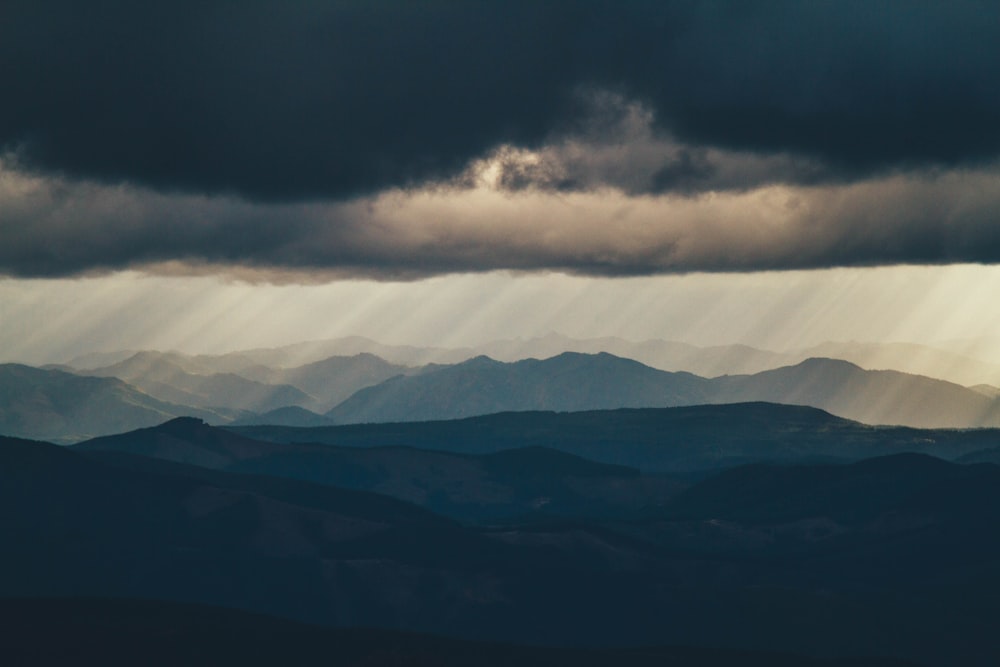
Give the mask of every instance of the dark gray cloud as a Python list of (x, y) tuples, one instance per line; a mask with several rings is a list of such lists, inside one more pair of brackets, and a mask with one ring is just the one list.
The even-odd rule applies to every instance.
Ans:
[(233, 197), (165, 194), (144, 188), (32, 176), (0, 166), (0, 274), (24, 277), (66, 276), (134, 268), (156, 273), (220, 273), (262, 281), (320, 281), (343, 277), (414, 279), (448, 273), (514, 270), (612, 276), (718, 271), (728, 272), (829, 267), (1000, 261), (1000, 171), (946, 171), (937, 175), (897, 175), (850, 184), (811, 186), (775, 186), (699, 195), (634, 196), (617, 189), (559, 193), (533, 188), (514, 193), (485, 186), (390, 191), (346, 202), (256, 203)]
[[(9, 0), (0, 4), (0, 74), (5, 102), (0, 106), (0, 146), (37, 171), (104, 183), (128, 182), (167, 192), (230, 194), (257, 201), (344, 200), (394, 187), (455, 180), (476, 160), (503, 146), (533, 150), (570, 144), (574, 137), (600, 135), (603, 126), (580, 90), (609, 90), (648, 109), (653, 137), (679, 146), (637, 183), (580, 155), (578, 167), (563, 159), (561, 177), (511, 172), (511, 188), (540, 183), (563, 191), (610, 185), (637, 192), (753, 187), (756, 182), (724, 177), (704, 150), (811, 165), (806, 180), (794, 169), (767, 170), (772, 182), (845, 182), (894, 171), (983, 164), (1000, 153), (1000, 4), (989, 2), (797, 2), (589, 2), (583, 1), (425, 2), (141, 2)], [(621, 122), (611, 113), (607, 127)]]

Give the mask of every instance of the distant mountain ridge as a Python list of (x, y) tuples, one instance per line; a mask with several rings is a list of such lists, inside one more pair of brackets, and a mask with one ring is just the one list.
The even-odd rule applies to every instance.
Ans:
[(564, 353), (544, 360), (530, 359), (506, 364), (484, 356), (416, 375), (397, 377), (378, 385), (361, 390), (326, 414), (334, 422), (347, 423), (451, 419), (505, 411), (538, 410), (572, 411), (629, 407), (661, 407), (711, 402), (707, 381), (691, 374), (659, 371), (632, 360), (618, 358), (606, 353), (592, 354)]
[(812, 358), (796, 365), (750, 375), (704, 378), (687, 373), (662, 371), (605, 353), (595, 354), (564, 353), (548, 359), (503, 363), (483, 357), (419, 374), (399, 377), (360, 391), (326, 414), (337, 423), (390, 422), (452, 419), (504, 411), (537, 410), (570, 411), (764, 401), (818, 407), (840, 416), (870, 424), (903, 425), (926, 428), (1000, 426), (1000, 401), (975, 390), (939, 380), (892, 371), (867, 371), (846, 361)]
[(218, 372), (210, 366), (177, 354), (167, 353), (140, 352), (119, 363), (85, 371), (87, 375), (119, 378), (157, 398), (201, 408), (225, 408), (238, 411), (264, 412), (291, 405), (310, 406), (316, 407), (316, 399), (297, 387), (280, 383), (267, 384), (232, 373)]
[(762, 372), (751, 376), (720, 377), (712, 380), (714, 402), (730, 402), (758, 400), (818, 407), (837, 415), (869, 424), (902, 425), (923, 428), (1000, 427), (1000, 402), (966, 387), (937, 379), (894, 371), (869, 371), (847, 361), (817, 358), (806, 360), (796, 365)]
[[(321, 399), (289, 384), (270, 384), (227, 373), (199, 374), (185, 371), (170, 355), (138, 354), (116, 366), (83, 373), (134, 375), (142, 390), (109, 377), (92, 377), (89, 384), (80, 376), (59, 370), (7, 365), (6, 369), (21, 368), (19, 373), (0, 374), (0, 429), (12, 435), (70, 441), (152, 425), (173, 416), (193, 415), (215, 423), (263, 423), (258, 414), (269, 414), (275, 423), (293, 426), (317, 426), (327, 419), (338, 424), (443, 420), (510, 411), (554, 410), (559, 412), (763, 401), (817, 407), (846, 418), (870, 424), (901, 425), (923, 428), (975, 428), (1000, 426), (1000, 397), (988, 387), (969, 388), (940, 380), (893, 371), (868, 371), (848, 362), (832, 359), (809, 359), (798, 364), (753, 374), (706, 378), (684, 372), (663, 371), (607, 353), (589, 354), (567, 352), (550, 358), (503, 362), (480, 356), (457, 364), (413, 368), (392, 364), (370, 354), (331, 358), (286, 370), (254, 366), (246, 372), (260, 378), (299, 383), (320, 395)], [(199, 362), (183, 361), (191, 370), (206, 370)], [(323, 415), (314, 409), (337, 403)], [(118, 397), (103, 405), (97, 397)]]
[(230, 415), (216, 411), (175, 404), (157, 399), (116, 378), (88, 377), (57, 370), (44, 370), (18, 364), (0, 364), (0, 434), (65, 442), (71, 442), (111, 432), (124, 431), (155, 425), (173, 417), (191, 415), (216, 424), (230, 422)]
[[(973, 350), (978, 357), (941, 347), (901, 342), (827, 342), (808, 347), (780, 352), (739, 344), (700, 346), (685, 342), (655, 339), (635, 341), (614, 337), (580, 339), (553, 333), (542, 336), (492, 341), (474, 346), (449, 348), (406, 345), (390, 345), (360, 336), (303, 342), (274, 348), (263, 348), (212, 355), (186, 355), (168, 352), (154, 353), (180, 363), (189, 373), (230, 372), (269, 382), (243, 372), (256, 367), (281, 369), (307, 365), (335, 356), (350, 357), (369, 353), (397, 366), (414, 367), (430, 364), (455, 364), (481, 355), (508, 362), (532, 358), (547, 358), (567, 351), (591, 354), (603, 352), (635, 360), (661, 370), (690, 372), (704, 377), (739, 374), (749, 374), (795, 364), (809, 358), (824, 357), (846, 360), (869, 370), (892, 370), (938, 378), (967, 386), (979, 384), (1000, 385), (1000, 367), (983, 347)], [(67, 365), (80, 369), (92, 369), (113, 365), (134, 355), (134, 350), (83, 355), (70, 360)]]
[(374, 385), (396, 376), (420, 371), (408, 366), (391, 363), (371, 353), (358, 353), (352, 356), (333, 356), (291, 368), (259, 366), (244, 367), (240, 372), (244, 376), (257, 381), (272, 384), (284, 384), (294, 386), (314, 397), (319, 411), (328, 410), (345, 400), (358, 390)]

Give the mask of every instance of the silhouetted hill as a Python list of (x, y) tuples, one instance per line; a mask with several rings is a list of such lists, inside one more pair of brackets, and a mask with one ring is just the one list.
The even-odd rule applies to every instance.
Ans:
[(244, 458), (266, 455), (282, 451), (281, 447), (242, 436), (230, 431), (214, 428), (196, 418), (178, 418), (155, 426), (125, 433), (101, 437), (82, 442), (74, 446), (74, 451), (115, 451), (212, 468), (222, 468)]
[[(111, 464), (52, 445), (5, 443), (0, 448), (0, 519), (5, 527), (4, 568), (0, 569), (0, 595), (81, 594), (180, 599), (272, 611), (286, 616), (372, 624), (386, 620), (378, 608), (378, 599), (393, 594), (391, 581), (410, 568), (483, 568), (504, 555), (504, 549), (414, 506), (384, 496), (289, 480), (232, 475), (174, 464), (150, 469), (140, 461), (135, 465), (122, 458)], [(335, 591), (342, 586), (359, 586), (367, 590), (353, 610), (337, 610)], [(344, 563), (345, 572), (323, 571), (325, 561)], [(375, 562), (371, 575), (348, 564)], [(370, 575), (378, 581), (380, 571), (388, 577), (385, 584), (365, 583)]]
[(176, 416), (191, 415), (217, 423), (226, 422), (227, 418), (218, 412), (174, 404), (156, 399), (115, 378), (84, 377), (56, 370), (45, 370), (17, 364), (1, 364), (0, 369), (0, 433), (15, 436), (62, 441), (75, 441), (103, 434), (120, 432), (157, 424)]
[(966, 464), (985, 463), (1000, 464), (1000, 446), (995, 446), (967, 453), (956, 459), (956, 462)]
[[(509, 522), (486, 529), (460, 525), (384, 496), (265, 476), (239, 475), (123, 454), (79, 452), (38, 443), (11, 441), (0, 446), (0, 522), (5, 528), (4, 568), (0, 568), (0, 596), (104, 596), (164, 599), (227, 606), (339, 626), (375, 626), (482, 639), (596, 647), (662, 643), (839, 656), (890, 655), (934, 665), (993, 665), (1000, 656), (997, 560), (1000, 548), (1000, 467), (965, 467), (913, 456), (893, 456), (845, 466), (750, 467), (711, 477), (659, 508), (646, 508), (622, 519)], [(516, 470), (526, 462), (574, 471), (581, 479), (604, 471), (599, 465), (547, 454), (538, 460), (529, 449), (496, 457), (498, 467)], [(188, 419), (166, 425), (177, 436), (207, 428)], [(218, 433), (221, 448), (242, 444)]]
[[(962, 465), (956, 465), (922, 454), (907, 453), (869, 459), (847, 465), (796, 465), (782, 466), (759, 464), (731, 469), (698, 484), (669, 502), (671, 515), (710, 518), (752, 523), (781, 521), (787, 522), (820, 517), (847, 524), (857, 524), (887, 513), (905, 511), (924, 494), (958, 482), (975, 480), (985, 473), (991, 478), (1000, 479), (1000, 468), (986, 471)], [(942, 512), (951, 502), (947, 496), (938, 496), (932, 504)]]
[(482, 457), (400, 447), (353, 448), (324, 445), (283, 445), (255, 441), (190, 419), (177, 419), (157, 427), (88, 441), (75, 446), (73, 451), (136, 455), (233, 472), (283, 477), (382, 493), (459, 519), (481, 521), (535, 514), (557, 516), (625, 516), (647, 507), (663, 505), (667, 498), (690, 485), (686, 480), (660, 475), (642, 475), (635, 469), (592, 462), (572, 455), (539, 447), (507, 450)]
[(569, 413), (535, 412), (505, 413), (448, 421), (350, 425), (310, 428), (273, 427), (235, 427), (230, 430), (252, 438), (280, 442), (316, 442), (353, 447), (406, 446), (465, 453), (484, 453), (528, 446), (544, 446), (598, 461), (640, 468), (645, 471), (679, 471), (708, 469), (762, 461), (856, 460), (884, 454), (914, 451), (950, 459), (994, 445), (1000, 438), (1000, 430), (923, 430), (900, 427), (872, 427), (840, 418), (815, 408), (762, 403), (745, 403), (657, 409), (626, 409)]
[(374, 629), (337, 629), (301, 624), (277, 618), (214, 607), (148, 600), (68, 599), (0, 599), (0, 622), (6, 630), (1, 645), (7, 664), (100, 664), (106, 667), (144, 665), (242, 665), (287, 665), (337, 667), (466, 667), (524, 667), (560, 665), (583, 667), (656, 667), (677, 664), (693, 667), (901, 667), (910, 664), (891, 660), (826, 660), (786, 654), (682, 647), (654, 647), (608, 650), (535, 647), (468, 641)]

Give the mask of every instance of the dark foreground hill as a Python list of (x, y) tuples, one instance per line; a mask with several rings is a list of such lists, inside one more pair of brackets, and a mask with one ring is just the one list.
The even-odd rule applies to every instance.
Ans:
[(597, 461), (639, 468), (644, 471), (693, 471), (764, 461), (854, 460), (899, 452), (922, 452), (949, 459), (1000, 444), (1000, 430), (928, 430), (897, 427), (874, 427), (839, 418), (816, 408), (761, 403), (748, 403), (653, 409), (627, 409), (570, 413), (538, 412), (505, 413), (447, 421), (350, 425), (310, 428), (263, 426), (226, 429), (254, 439), (288, 443), (322, 443), (352, 447), (405, 446), (464, 453), (484, 453), (525, 446), (543, 446)]
[[(657, 644), (787, 652), (819, 657), (890, 656), (929, 665), (995, 665), (1000, 658), (1000, 580), (995, 567), (1000, 551), (1000, 470), (994, 465), (961, 466), (917, 455), (880, 457), (848, 465), (749, 466), (707, 478), (658, 507), (646, 507), (624, 517), (508, 520), (486, 527), (462, 525), (386, 496), (261, 475), (248, 476), (123, 454), (89, 453), (39, 443), (0, 439), (0, 522), (5, 531), (0, 597), (83, 596), (144, 598), (225, 606), (340, 627), (368, 626), (491, 641), (602, 648)], [(217, 454), (231, 453), (248, 444), (233, 434), (219, 434)], [(575, 461), (582, 473), (594, 465)]]
[(310, 444), (278, 444), (253, 440), (190, 418), (180, 418), (156, 427), (87, 441), (72, 448), (115, 463), (114, 455), (132, 455), (128, 465), (137, 466), (135, 455), (232, 472), (284, 477), (386, 494), (461, 520), (480, 521), (531, 515), (557, 516), (622, 517), (650, 506), (660, 505), (691, 482), (677, 476), (642, 474), (634, 468), (597, 463), (573, 455), (537, 446), (512, 449), (477, 456), (396, 446), (363, 448)]
[(573, 665), (579, 667), (659, 667), (680, 664), (686, 667), (902, 667), (913, 664), (887, 659), (855, 659), (827, 660), (779, 653), (672, 647), (652, 647), (637, 649), (586, 649), (534, 647), (460, 640), (371, 629), (336, 629), (296, 623), (272, 617), (205, 606), (145, 600), (83, 599), (0, 599), (0, 624), (5, 629), (0, 639), (0, 654), (7, 665), (99, 664), (106, 667), (239, 665), (243, 667), (286, 665), (336, 667), (468, 667), (548, 667), (552, 665)]

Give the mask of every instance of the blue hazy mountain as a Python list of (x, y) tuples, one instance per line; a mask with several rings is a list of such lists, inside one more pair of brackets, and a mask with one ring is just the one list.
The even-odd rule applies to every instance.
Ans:
[(338, 404), (360, 389), (374, 385), (396, 376), (417, 371), (407, 366), (390, 363), (372, 354), (363, 353), (350, 356), (334, 356), (298, 366), (287, 368), (256, 365), (241, 369), (239, 373), (248, 378), (271, 385), (282, 384), (294, 386), (314, 398), (317, 408), (325, 411)]
[(188, 405), (180, 405), (157, 399), (116, 378), (86, 377), (62, 371), (41, 369), (17, 364), (0, 364), (0, 432), (5, 435), (64, 441), (75, 441), (98, 435), (123, 431), (155, 425), (173, 417), (191, 415), (216, 423), (228, 422), (234, 413), (221, 410), (202, 409)]
[(925, 427), (979, 427), (1000, 425), (1000, 401), (977, 391), (945, 381), (893, 371), (868, 371), (848, 362), (830, 359), (809, 359), (798, 364), (751, 375), (704, 378), (690, 374), (662, 371), (606, 353), (595, 354), (564, 353), (548, 359), (502, 363), (483, 357), (413, 375), (397, 377), (358, 392), (326, 414), (337, 423), (391, 422), (452, 419), (506, 411), (529, 410), (575, 411), (629, 407), (660, 407), (752, 401), (764, 401), (817, 407), (846, 418), (868, 423)]
[(317, 401), (306, 392), (287, 383), (267, 383), (226, 372), (217, 372), (208, 365), (175, 353), (140, 352), (117, 364), (86, 371), (87, 375), (118, 378), (159, 399), (201, 408), (219, 407), (237, 411), (264, 412), (291, 405), (316, 407)]
[(529, 410), (575, 411), (627, 407), (657, 407), (711, 403), (710, 381), (691, 374), (660, 371), (637, 362), (603, 353), (592, 355), (573, 353), (565, 353), (543, 360), (531, 359), (509, 363), (500, 362), (484, 357), (410, 376), (401, 376), (359, 391), (326, 414), (337, 423), (395, 422), (461, 418), (476, 415), (508, 411)]

